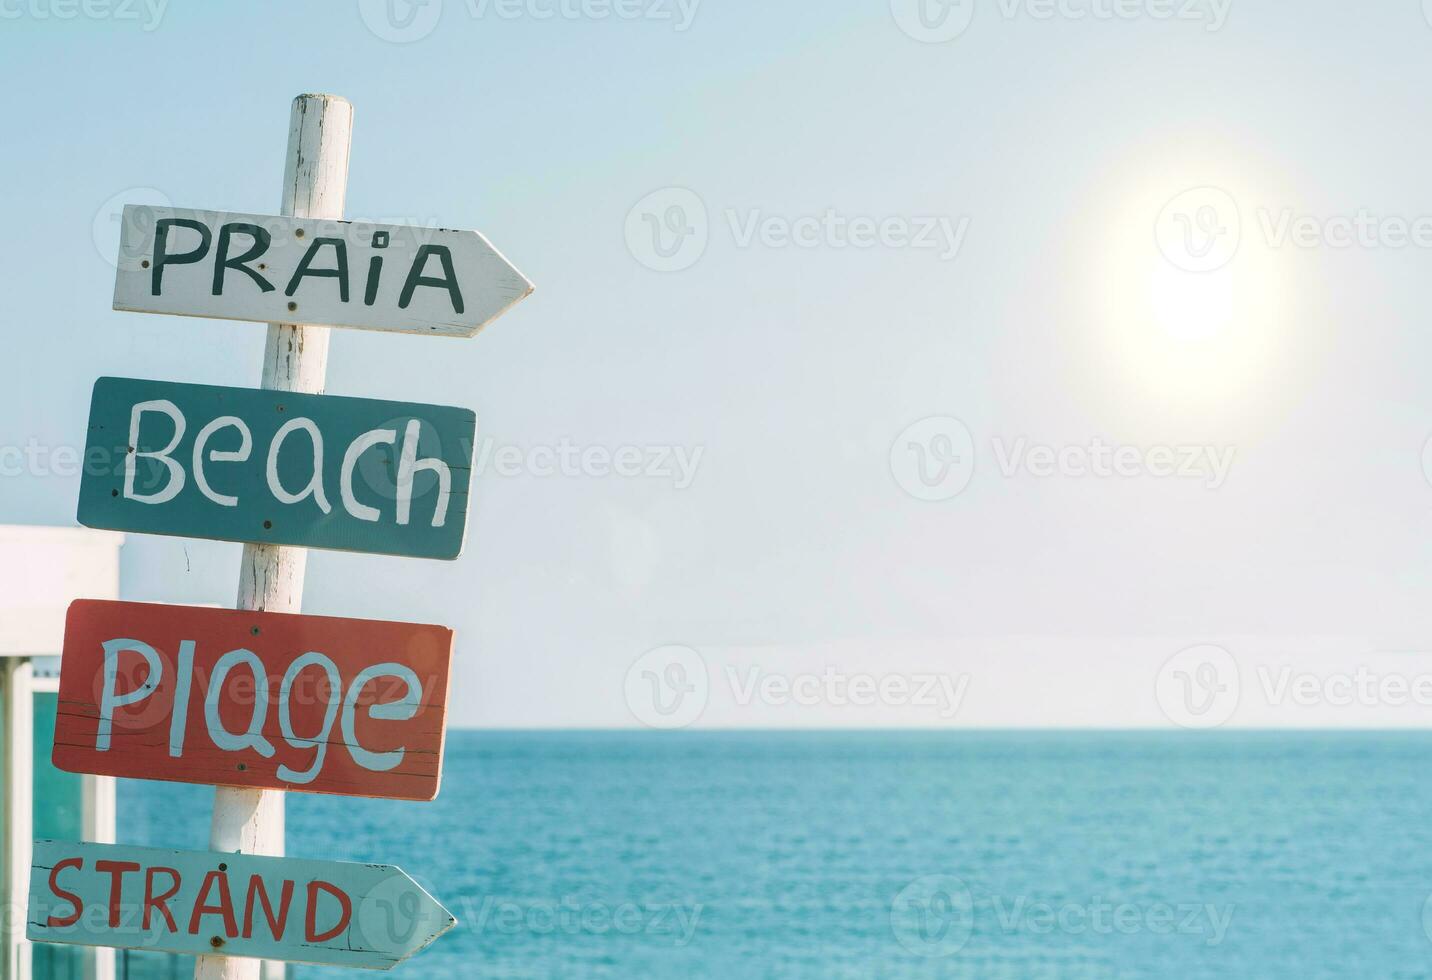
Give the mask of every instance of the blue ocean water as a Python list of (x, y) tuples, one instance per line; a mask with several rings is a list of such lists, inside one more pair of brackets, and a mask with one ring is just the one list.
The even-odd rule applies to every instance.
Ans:
[[(1432, 735), (1373, 733), (519, 733), (453, 732), (441, 795), (435, 803), (396, 803), (294, 794), (288, 798), (290, 854), (397, 864), (418, 878), (459, 917), (461, 926), (390, 975), (402, 978), (994, 978), (1432, 978), (1432, 946), (1423, 912), (1432, 886)], [(211, 790), (127, 781), (121, 788), (120, 834), (124, 842), (204, 848)], [(130, 956), (130, 977), (168, 977), (172, 965), (156, 957)], [(297, 966), (297, 978), (352, 976), (351, 972)]]

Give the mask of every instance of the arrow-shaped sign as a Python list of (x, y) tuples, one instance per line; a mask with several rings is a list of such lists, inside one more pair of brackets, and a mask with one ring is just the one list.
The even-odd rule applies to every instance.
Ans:
[(532, 291), (532, 284), (476, 231), (129, 205), (124, 207), (113, 306), (117, 310), (269, 322), (336, 326), (468, 338)]
[(416, 953), (457, 923), (455, 918), (405, 873), (390, 866), (43, 840), (35, 842), (26, 935), (32, 941), (147, 950), (189, 955), (226, 955), (387, 971)]

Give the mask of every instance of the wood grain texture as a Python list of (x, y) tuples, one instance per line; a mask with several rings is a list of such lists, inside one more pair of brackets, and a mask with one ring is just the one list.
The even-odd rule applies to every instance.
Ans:
[(172, 781), (414, 800), (434, 799), (441, 779), (452, 632), (440, 626), (98, 600), (77, 600), (68, 611), (52, 762), (65, 771)]
[(533, 285), (478, 232), (439, 228), (130, 204), (124, 208), (113, 306), (114, 310), (265, 322), (289, 315), (313, 324), (434, 336), (471, 337), (530, 293)]
[(253, 957), (342, 967), (387, 970), (409, 958), (456, 924), (455, 918), (402, 870), (392, 866), (47, 840), (37, 840), (30, 875), (26, 933), (34, 941), (223, 957)]

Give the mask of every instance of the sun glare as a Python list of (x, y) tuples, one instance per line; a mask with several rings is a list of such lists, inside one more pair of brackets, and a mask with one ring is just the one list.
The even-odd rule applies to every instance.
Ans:
[(1224, 336), (1235, 327), (1235, 289), (1234, 272), (1227, 268), (1208, 273), (1192, 274), (1176, 268), (1160, 258), (1150, 262), (1147, 275), (1148, 307), (1152, 328), (1163, 332), (1174, 342), (1187, 345), (1205, 344)]
[(1196, 186), (1174, 174), (1165, 180), (1141, 179), (1138, 189), (1109, 194), (1109, 220), (1102, 251), (1093, 257), (1094, 307), (1099, 323), (1093, 340), (1097, 362), (1118, 368), (1103, 378), (1171, 409), (1199, 415), (1217, 406), (1231, 410), (1278, 372), (1273, 359), (1283, 339), (1288, 310), (1283, 271), (1286, 258), (1259, 238), (1255, 208), (1263, 204), (1245, 187)]

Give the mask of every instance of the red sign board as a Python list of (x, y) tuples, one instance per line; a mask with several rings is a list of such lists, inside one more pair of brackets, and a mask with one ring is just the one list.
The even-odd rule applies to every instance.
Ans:
[(78, 600), (69, 607), (63, 651), (53, 763), (70, 772), (199, 783), (414, 800), (433, 800), (440, 783), (452, 631), (440, 626), (100, 600)]

